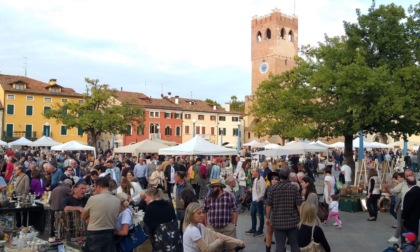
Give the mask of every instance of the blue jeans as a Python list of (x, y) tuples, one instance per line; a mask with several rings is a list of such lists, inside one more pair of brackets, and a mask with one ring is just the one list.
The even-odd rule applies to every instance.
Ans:
[(263, 201), (260, 200), (259, 202), (253, 201), (252, 200), (251, 208), (251, 212), (252, 230), (256, 230), (256, 226), (257, 222), (256, 217), (257, 219), (257, 212), (260, 220), (260, 225), (258, 231), (259, 232), (263, 232), (264, 222), (263, 202)]
[(87, 231), (86, 240), (87, 245), (90, 252), (116, 252), (116, 248), (114, 238), (114, 230), (103, 230), (101, 231)]

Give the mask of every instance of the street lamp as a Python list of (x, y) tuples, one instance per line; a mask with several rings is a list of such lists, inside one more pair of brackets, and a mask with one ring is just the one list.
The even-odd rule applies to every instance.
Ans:
[(237, 149), (238, 155), (240, 152), (241, 147), (241, 143), (240, 139), (241, 137), (240, 134), (241, 136), (240, 128), (241, 122), (239, 121), (237, 122), (238, 128), (238, 134), (237, 132), (238, 136)]
[(196, 127), (195, 129), (196, 119), (192, 119), (193, 125), (193, 137), (195, 137), (196, 133)]

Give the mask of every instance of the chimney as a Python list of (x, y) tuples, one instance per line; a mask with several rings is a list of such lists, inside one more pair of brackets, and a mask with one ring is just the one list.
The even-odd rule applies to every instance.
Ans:
[(123, 87), (119, 88), (122, 90), (120, 91), (123, 91)]
[(218, 109), (217, 108), (216, 105), (213, 105), (213, 109), (214, 111)]
[(57, 79), (50, 79), (49, 82), (50, 86), (51, 85), (57, 84)]
[(175, 96), (175, 104), (179, 104), (179, 100), (178, 96)]
[(230, 103), (226, 102), (228, 103), (225, 103), (225, 111), (230, 112)]
[(171, 99), (171, 92), (168, 92), (168, 99)]

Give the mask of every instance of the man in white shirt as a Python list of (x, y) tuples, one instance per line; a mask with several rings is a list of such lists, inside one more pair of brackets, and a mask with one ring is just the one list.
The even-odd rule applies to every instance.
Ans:
[(352, 171), (350, 167), (350, 166), (347, 165), (347, 161), (345, 159), (342, 163), (343, 165), (341, 167), (341, 172), (344, 176), (345, 180), (345, 187), (349, 187), (351, 183), (352, 179)]
[(237, 176), (241, 167), (242, 167), (242, 163), (243, 163), (240, 157), (241, 156), (236, 156), (236, 159), (237, 165), (235, 169), (234, 174), (235, 178), (237, 178)]

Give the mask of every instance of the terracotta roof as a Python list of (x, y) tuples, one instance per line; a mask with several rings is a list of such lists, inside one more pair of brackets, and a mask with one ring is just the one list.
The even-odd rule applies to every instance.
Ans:
[(177, 105), (165, 99), (161, 99), (151, 98), (141, 93), (122, 91), (118, 91), (116, 92), (117, 96), (117, 100), (122, 101), (129, 101), (144, 107), (147, 108), (151, 108), (170, 109), (180, 110), (182, 109), (180, 105)]
[[(48, 83), (41, 82), (27, 77), (21, 76), (6, 75), (0, 74), (0, 84), (5, 92), (14, 93), (18, 93), (35, 94), (55, 96), (74, 97), (78, 97), (83, 98), (83, 95), (75, 92), (72, 88), (63, 87), (57, 84), (52, 85)], [(20, 84), (18, 83), (26, 84), (26, 89), (22, 90), (18, 90), (13, 88), (12, 84)], [(60, 93), (51, 92), (48, 88), (53, 86), (61, 87), (62, 89)]]
[(165, 96), (163, 99), (169, 100), (175, 104), (175, 100), (178, 99), (178, 103), (182, 106), (182, 110), (185, 111), (203, 112), (214, 113), (238, 114), (242, 114), (240, 112), (232, 111), (226, 111), (222, 106), (216, 106), (215, 110), (213, 106), (214, 105), (211, 105), (206, 102), (202, 100), (195, 99), (171, 97)]

